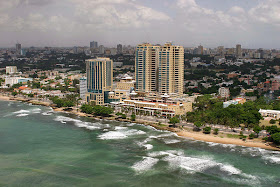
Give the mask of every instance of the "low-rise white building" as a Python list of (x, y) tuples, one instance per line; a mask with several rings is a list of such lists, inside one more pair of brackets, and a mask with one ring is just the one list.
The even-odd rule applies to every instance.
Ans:
[(259, 112), (263, 117), (271, 117), (276, 119), (280, 119), (280, 111), (278, 110), (266, 110), (260, 109)]

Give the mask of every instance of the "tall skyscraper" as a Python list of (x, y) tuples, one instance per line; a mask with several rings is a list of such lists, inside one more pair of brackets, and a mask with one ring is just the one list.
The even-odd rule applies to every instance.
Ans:
[(109, 58), (99, 58), (95, 59), (90, 59), (86, 60), (87, 83), (87, 90), (88, 92), (86, 98), (87, 102), (91, 102), (93, 101), (98, 105), (103, 105), (108, 102), (108, 93), (112, 90), (113, 82), (113, 61)]
[(148, 43), (144, 43), (137, 46), (136, 52), (135, 67), (136, 87), (136, 91), (144, 92), (148, 92), (152, 91), (154, 92), (158, 91), (158, 68), (159, 54), (159, 50), (160, 46), (154, 46)]
[(158, 92), (161, 94), (175, 94), (179, 96), (183, 95), (184, 62), (184, 48), (181, 46), (174, 46), (170, 43), (167, 43), (163, 46), (156, 46), (146, 43), (137, 46), (136, 53), (135, 67), (136, 69), (135, 73), (136, 81), (136, 91), (143, 92)]
[(98, 48), (98, 42), (93, 41), (91, 42), (90, 43), (90, 48)]
[(242, 56), (242, 51), (241, 46), (242, 45), (238, 44), (236, 46), (236, 58), (241, 58)]
[(117, 54), (122, 54), (123, 53), (123, 49), (122, 44), (118, 44), (117, 47)]
[(16, 54), (19, 55), (21, 54), (21, 48), (22, 48), (21, 44), (17, 43), (16, 46)]

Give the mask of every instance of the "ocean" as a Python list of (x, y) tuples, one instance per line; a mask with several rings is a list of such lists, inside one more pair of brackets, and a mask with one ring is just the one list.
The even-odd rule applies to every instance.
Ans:
[(167, 186), (213, 186), (217, 187), (240, 186), (280, 186), (280, 152), (239, 146), (204, 142), (181, 138), (170, 132), (157, 130), (151, 127), (138, 124), (103, 120), (99, 121), (64, 113), (54, 112), (51, 108), (16, 102), (0, 101), (0, 186), (60, 186), (95, 186), (111, 186), (115, 187), (122, 186), (158, 186), (162, 187)]

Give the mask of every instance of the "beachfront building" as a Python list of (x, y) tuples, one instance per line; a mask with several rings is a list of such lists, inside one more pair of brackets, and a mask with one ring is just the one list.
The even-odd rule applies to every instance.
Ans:
[(6, 74), (14, 74), (18, 72), (17, 69), (17, 67), (15, 66), (6, 66)]
[(86, 60), (86, 65), (87, 83), (87, 87), (86, 102), (91, 103), (89, 102), (93, 102), (98, 105), (103, 105), (110, 102), (108, 99), (110, 94), (108, 93), (112, 91), (113, 83), (113, 61), (109, 58), (98, 58), (94, 59), (90, 59)]
[(184, 48), (181, 46), (175, 46), (170, 43), (167, 43), (163, 46), (156, 45), (152, 45), (148, 43), (144, 43), (137, 46), (136, 52), (135, 67), (136, 88), (136, 92), (147, 92), (145, 93), (154, 92), (158, 92), (161, 94), (174, 94), (178, 96), (182, 96), (184, 87), (183, 81), (184, 77)]
[(280, 119), (280, 111), (278, 110), (266, 110), (260, 109), (259, 112), (263, 117), (271, 117), (276, 119)]
[(130, 98), (130, 99), (123, 100), (123, 102), (111, 102), (110, 105), (116, 109), (118, 109), (125, 108), (130, 109), (136, 114), (144, 114), (153, 116), (154, 115), (158, 115), (162, 117), (172, 117), (176, 115), (183, 115), (187, 113), (192, 111), (192, 102), (185, 100), (172, 99), (166, 94), (162, 95), (160, 98), (136, 97), (134, 97), (138, 94), (134, 92), (132, 92)]
[(82, 77), (84, 78), (80, 78), (79, 87), (80, 85), (80, 98), (83, 100), (85, 100), (87, 91), (87, 81), (86, 77)]

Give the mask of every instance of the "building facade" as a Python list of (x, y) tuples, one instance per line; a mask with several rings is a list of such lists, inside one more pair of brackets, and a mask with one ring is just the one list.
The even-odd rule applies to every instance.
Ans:
[(15, 66), (6, 66), (6, 74), (14, 74), (18, 72), (17, 69), (17, 67)]
[(136, 91), (141, 92), (158, 92), (161, 94), (176, 94), (180, 97), (183, 93), (184, 63), (184, 48), (181, 46), (174, 46), (170, 43), (166, 43), (164, 46), (152, 45), (148, 43), (144, 43), (137, 46), (136, 52), (135, 67)]
[(87, 83), (87, 89), (86, 100), (88, 103), (91, 102), (95, 102), (95, 104), (100, 105), (104, 105), (104, 104), (109, 102), (108, 99), (108, 95), (111, 90), (112, 90), (113, 82), (113, 61), (108, 58), (98, 58), (96, 59), (90, 59), (86, 60)]
[(85, 100), (87, 91), (87, 81), (86, 77), (82, 77), (84, 78), (80, 78), (80, 84), (79, 82), (80, 88), (80, 98), (83, 100)]
[(90, 48), (98, 48), (98, 42), (94, 41), (90, 42)]
[(221, 87), (220, 89), (219, 87), (218, 93), (219, 91), (219, 95), (223, 98), (228, 98), (230, 96), (230, 92), (229, 88)]
[(236, 46), (236, 56), (237, 58), (241, 58), (242, 56), (242, 51), (241, 46), (242, 45), (238, 44)]

